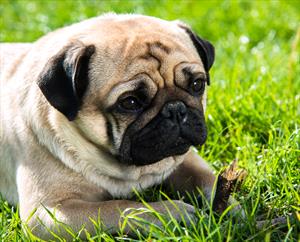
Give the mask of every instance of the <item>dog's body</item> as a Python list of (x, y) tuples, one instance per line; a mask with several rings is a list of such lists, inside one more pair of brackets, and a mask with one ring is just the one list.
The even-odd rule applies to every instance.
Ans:
[[(22, 219), (26, 219), (34, 209), (39, 208), (29, 223), (38, 235), (47, 238), (48, 234), (45, 228), (38, 225), (38, 217), (48, 227), (55, 230), (54, 222), (41, 205), (52, 211), (56, 210), (56, 218), (77, 230), (84, 224), (90, 230), (93, 226), (88, 217), (96, 219), (99, 213), (105, 226), (117, 232), (121, 209), (142, 207), (142, 204), (127, 200), (113, 200), (113, 198), (128, 198), (134, 189), (141, 190), (162, 182), (180, 192), (194, 192), (199, 186), (209, 198), (215, 178), (213, 174), (204, 161), (190, 149), (190, 145), (202, 145), (206, 137), (205, 125), (203, 116), (206, 96), (204, 86), (209, 80), (208, 72), (213, 62), (213, 47), (207, 42), (197, 37), (182, 23), (165, 21), (149, 17), (134, 15), (107, 15), (82, 22), (50, 33), (33, 44), (1, 44), (1, 132), (0, 163), (0, 193), (12, 204), (20, 203), (20, 212)], [(150, 205), (162, 213), (166, 213), (166, 205), (176, 218), (180, 220), (180, 213), (168, 203), (157, 202)], [(194, 213), (194, 207), (179, 201), (174, 201), (180, 208), (190, 214)]]

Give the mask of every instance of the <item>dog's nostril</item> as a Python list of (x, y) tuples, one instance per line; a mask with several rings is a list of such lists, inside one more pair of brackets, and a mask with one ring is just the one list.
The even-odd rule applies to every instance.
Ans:
[(178, 107), (179, 111), (180, 114), (185, 116), (187, 112), (187, 108), (185, 104), (182, 102), (180, 102)]
[(168, 107), (165, 106), (167, 105), (165, 105), (162, 110), (161, 112), (162, 116), (166, 118), (170, 118), (171, 116), (171, 112)]
[(173, 101), (165, 104), (161, 112), (161, 113), (164, 118), (174, 119), (179, 121), (180, 122), (184, 122), (186, 119), (187, 112), (187, 108), (185, 104), (183, 102), (179, 101)]

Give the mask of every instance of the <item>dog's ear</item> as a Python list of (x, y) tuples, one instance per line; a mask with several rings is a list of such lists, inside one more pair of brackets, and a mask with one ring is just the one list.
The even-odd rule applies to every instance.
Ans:
[(82, 42), (77, 41), (65, 47), (49, 60), (38, 77), (38, 85), (45, 97), (51, 105), (66, 116), (70, 121), (74, 120), (78, 112), (81, 102), (83, 96), (88, 84), (88, 69), (90, 57), (94, 53), (95, 49), (94, 45), (85, 46)]
[(215, 53), (214, 46), (208, 41), (199, 37), (187, 27), (186, 26), (182, 26), (180, 27), (184, 28), (187, 33), (191, 39), (203, 63), (207, 76), (207, 83), (209, 86), (210, 82), (209, 75), (209, 71), (212, 66), (214, 62), (215, 57)]

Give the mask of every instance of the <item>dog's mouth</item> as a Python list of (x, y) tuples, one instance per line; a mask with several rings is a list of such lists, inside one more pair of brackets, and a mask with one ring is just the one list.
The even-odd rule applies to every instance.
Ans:
[(130, 165), (143, 166), (158, 162), (167, 157), (182, 155), (186, 153), (192, 145), (196, 146), (201, 145), (206, 141), (206, 129), (203, 115), (199, 114), (199, 112), (194, 112), (190, 111), (184, 121), (185, 122), (181, 122), (159, 117), (155, 118), (142, 129), (129, 136), (126, 137), (128, 141), (123, 143), (119, 158), (120, 162)]
[(175, 138), (171, 137), (168, 139), (163, 139), (163, 142), (156, 144), (144, 142), (134, 142), (135, 145), (132, 147), (131, 152), (132, 162), (136, 165), (146, 165), (150, 164), (155, 163), (167, 157), (181, 155), (185, 154), (189, 149), (192, 144), (185, 139), (181, 137)]

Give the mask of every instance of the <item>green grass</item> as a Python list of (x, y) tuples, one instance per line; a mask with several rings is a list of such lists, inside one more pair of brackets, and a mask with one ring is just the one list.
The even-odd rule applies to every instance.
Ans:
[[(110, 11), (121, 12), (135, 12), (170, 19), (180, 19), (186, 21), (202, 36), (210, 40), (216, 46), (216, 61), (211, 73), (211, 84), (209, 88), (207, 118), (209, 135), (206, 144), (199, 149), (199, 154), (206, 159), (217, 172), (237, 157), (239, 161), (239, 165), (248, 171), (248, 177), (235, 196), (240, 202), (246, 214), (245, 219), (231, 214), (220, 218), (213, 216), (208, 205), (198, 211), (199, 222), (187, 228), (178, 224), (173, 219), (164, 221), (165, 231), (153, 227), (147, 235), (137, 234), (136, 240), (187, 241), (300, 241), (300, 227), (296, 215), (300, 216), (300, 59), (300, 1), (190, 1), (186, 0), (178, 1), (35, 1), (9, 1), (1, 0), (0, 5), (0, 41), (33, 41), (47, 32), (61, 26)], [(22, 226), (17, 209), (2, 201), (0, 205), (0, 241), (31, 241), (36, 239)], [(128, 237), (121, 233), (115, 238), (103, 231), (96, 221), (96, 236), (90, 237), (89, 241), (111, 241), (115, 240), (128, 241)], [(267, 225), (259, 229), (255, 227), (255, 221), (262, 218), (267, 220), (291, 214), (291, 218), (285, 223), (273, 226)], [(157, 189), (148, 191), (143, 195), (146, 200), (156, 200), (163, 196)], [(80, 241), (76, 236), (74, 233), (74, 241)]]

